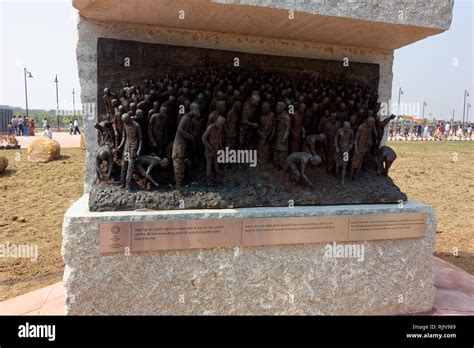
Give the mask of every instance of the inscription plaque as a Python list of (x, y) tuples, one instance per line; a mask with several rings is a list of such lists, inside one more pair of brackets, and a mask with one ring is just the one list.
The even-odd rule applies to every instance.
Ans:
[(274, 218), (266, 218), (244, 219), (242, 227), (242, 246), (271, 245), (290, 244), (311, 243), (337, 241), (343, 241), (347, 240), (347, 236), (348, 216), (320, 216), (318, 217), (296, 217)]
[(426, 230), (426, 214), (420, 213), (413, 213), (409, 214), (395, 214), (373, 215), (369, 215), (351, 216), (350, 221), (348, 239), (351, 240), (370, 240), (387, 239), (408, 238), (419, 237), (423, 236)]
[(166, 250), (223, 247), (233, 247), (240, 244), (241, 236), (241, 221), (238, 219), (217, 219), (213, 220), (177, 220), (155, 221), (141, 221), (133, 222), (131, 233), (133, 251)]
[(370, 240), (409, 238), (415, 238), (422, 237), (426, 230), (427, 215), (423, 213), (346, 215), (272, 218), (241, 218), (149, 221), (109, 222), (100, 224), (100, 253), (122, 252), (126, 248), (133, 252), (167, 250), (179, 250), (205, 248), (297, 244)]

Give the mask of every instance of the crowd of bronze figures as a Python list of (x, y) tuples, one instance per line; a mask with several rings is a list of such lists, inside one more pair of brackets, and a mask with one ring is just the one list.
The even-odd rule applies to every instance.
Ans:
[[(327, 175), (335, 175), (339, 183), (345, 186), (345, 178), (357, 179), (363, 164), (370, 157), (375, 158), (379, 174), (387, 175), (389, 167), (396, 157), (392, 149), (381, 145), (385, 127), (393, 116), (382, 119), (377, 115), (380, 106), (376, 89), (363, 81), (340, 75), (305, 73), (292, 74), (261, 72), (238, 72), (234, 70), (204, 70), (199, 72), (186, 74), (166, 74), (158, 78), (148, 79), (137, 85), (126, 84), (119, 90), (103, 89), (104, 112), (96, 126), (99, 138), (96, 167), (99, 180), (112, 179), (129, 189), (134, 171), (141, 176), (144, 180), (158, 186), (154, 173), (158, 170), (173, 170), (177, 190), (181, 190), (186, 171), (206, 173), (207, 185), (218, 185), (221, 172), (217, 158), (219, 150), (226, 148), (233, 150), (257, 150), (258, 164), (268, 170), (288, 170), (297, 183), (313, 185), (305, 173), (306, 165), (324, 164)], [(120, 177), (112, 178), (113, 162), (122, 167)], [(104, 174), (101, 166), (105, 161), (108, 165)]]

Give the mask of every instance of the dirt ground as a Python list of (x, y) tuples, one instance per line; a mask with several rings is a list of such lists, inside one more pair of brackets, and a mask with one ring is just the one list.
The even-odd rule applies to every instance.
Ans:
[(435, 208), (437, 221), (435, 255), (474, 275), (474, 219), (473, 215), (474, 203), (474, 178), (473, 174), (474, 154), (474, 142), (435, 142), (388, 142), (397, 153), (398, 157), (392, 167), (390, 175), (399, 188), (408, 195), (408, 199), (422, 202), (431, 205)]
[(63, 216), (69, 206), (82, 195), (83, 185), (84, 151), (79, 148), (61, 148), (61, 157), (57, 160), (43, 164), (35, 164), (27, 161), (26, 150), (0, 150), (0, 154), (8, 158), (9, 164), (6, 172), (0, 175), (0, 190), (2, 198), (0, 202), (0, 244), (21, 245), (25, 244), (37, 245), (39, 258), (36, 262), (28, 258), (0, 258), (0, 301), (43, 287), (61, 280), (64, 266), (60, 252), (61, 242), (61, 231)]
[[(69, 205), (82, 195), (83, 181), (84, 151), (78, 148), (61, 149), (61, 159), (45, 164), (34, 164), (26, 161), (26, 150), (20, 150), (20, 161), (15, 161), (16, 150), (0, 150), (0, 154), (9, 157), (9, 168), (0, 178), (0, 191), (2, 195), (0, 202), (0, 244), (37, 244), (40, 256), (36, 262), (21, 258), (0, 259), (0, 301), (43, 287), (61, 280), (63, 271), (63, 264), (60, 252), (61, 240), (61, 228), (63, 216)], [(392, 167), (391, 174), (393, 179), (407, 195), (409, 199), (426, 203), (435, 207), (437, 216), (437, 238), (435, 255), (469, 272), (474, 275), (474, 232), (472, 216), (472, 210), (474, 199), (474, 182), (472, 174), (472, 167), (474, 160), (474, 142), (393, 142), (389, 144), (398, 152), (398, 158)]]

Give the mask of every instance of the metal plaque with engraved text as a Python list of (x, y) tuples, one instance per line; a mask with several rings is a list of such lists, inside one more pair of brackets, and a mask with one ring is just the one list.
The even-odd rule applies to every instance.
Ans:
[(402, 214), (380, 214), (294, 217), (268, 218), (239, 218), (217, 219), (171, 220), (138, 221), (122, 222), (108, 222), (100, 224), (100, 253), (122, 252), (126, 247), (131, 252), (148, 251), (196, 249), (205, 248), (295, 244), (373, 240), (408, 238), (418, 238), (423, 236), (426, 231), (427, 213), (404, 213)]

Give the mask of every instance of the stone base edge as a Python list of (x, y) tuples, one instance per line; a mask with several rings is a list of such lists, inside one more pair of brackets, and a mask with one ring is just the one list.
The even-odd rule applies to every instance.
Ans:
[[(410, 200), (400, 209), (397, 204), (314, 206), (287, 208), (259, 208), (115, 212), (89, 212), (87, 208), (88, 197), (85, 195), (70, 207), (64, 218), (62, 253), (66, 265), (64, 279), (67, 294), (66, 313), (72, 315), (86, 314), (105, 315), (115, 314), (136, 315), (373, 315), (416, 313), (431, 310), (435, 295), (433, 253), (435, 238), (435, 220), (433, 208)], [(426, 234), (420, 238), (340, 243), (322, 243), (248, 247), (161, 251), (121, 254), (101, 255), (99, 251), (99, 226), (100, 222), (176, 219), (215, 219), (231, 217), (265, 217), (384, 214), (427, 212), (428, 217)], [(346, 250), (360, 250), (356, 256), (333, 253), (338, 246), (347, 246)]]

